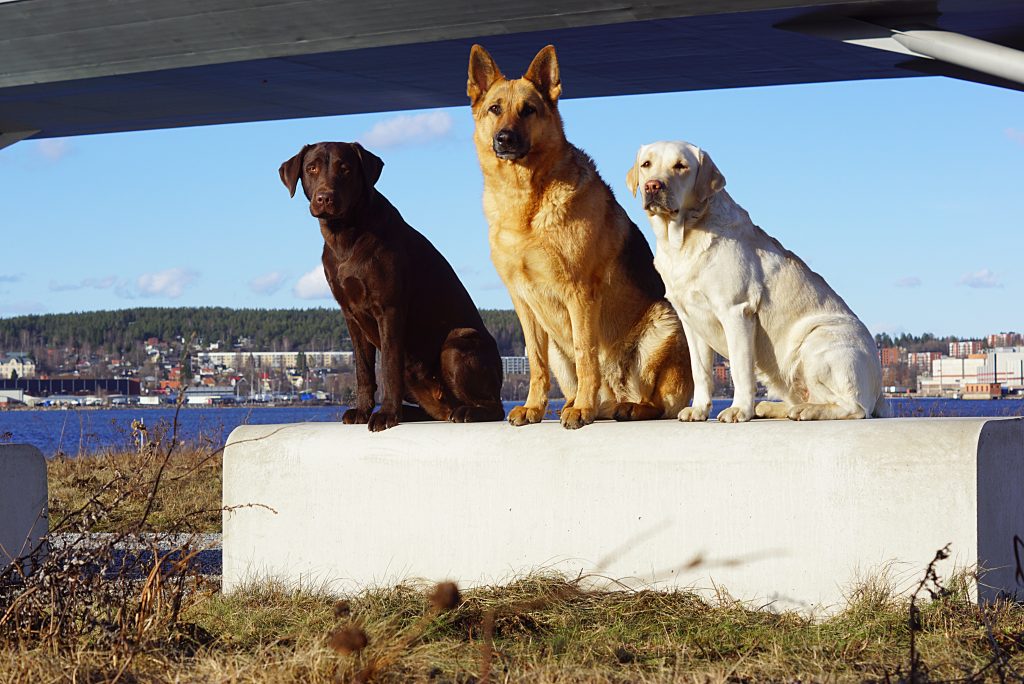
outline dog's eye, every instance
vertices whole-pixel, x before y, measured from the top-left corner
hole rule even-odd
[[[529,104],[526,104],[522,107],[521,114],[524,117],[534,114],[537,112],[536,108]]]
[[[641,164],[641,168],[648,168],[651,166],[651,162],[649,161],[645,161]]]
[[[318,167],[314,164],[310,164],[312,165],[307,166],[306,171],[311,174],[317,173],[316,172]]]
[[[348,175],[350,171],[350,169],[348,165],[341,165],[340,168],[340,172],[343,174]]]
[[[500,115],[502,112],[502,108],[500,104],[492,104],[488,109],[489,112],[496,115]]]
[[[684,170],[688,168],[682,161],[676,163],[673,167],[676,170]]]

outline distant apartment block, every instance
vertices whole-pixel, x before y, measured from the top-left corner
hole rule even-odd
[[[529,364],[528,357],[524,356],[501,356],[502,366],[503,375],[524,375],[529,374]]]
[[[1014,332],[1002,332],[988,335],[986,340],[988,348],[1004,348],[1015,347],[1024,345],[1024,339],[1020,333]]]
[[[880,362],[883,367],[895,366],[905,362],[906,350],[901,347],[884,347],[879,349],[879,356]]]
[[[909,366],[925,372],[930,371],[933,361],[942,358],[942,353],[937,351],[929,351],[925,352],[908,352],[906,361]]]
[[[30,356],[26,353],[20,352],[10,352],[0,355],[0,379],[23,378],[31,378],[35,376],[36,367],[34,362]]]
[[[980,340],[962,340],[964,341],[952,342],[949,343],[949,356],[955,358],[967,358],[971,355],[981,353],[984,347],[984,343]]]
[[[208,365],[239,370],[251,368],[256,369],[281,369],[298,367],[300,354],[304,356],[306,366],[313,368],[339,368],[351,366],[353,362],[353,351],[296,352],[250,352],[237,351],[233,352],[198,352],[195,359],[201,366]]]

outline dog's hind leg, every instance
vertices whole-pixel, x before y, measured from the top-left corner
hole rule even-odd
[[[504,420],[505,414],[500,399],[502,376],[500,361],[495,343],[473,328],[457,328],[450,333],[441,349],[441,372],[446,389],[456,399],[449,420],[456,423],[493,421]]]
[[[771,401],[759,401],[755,407],[755,417],[769,419],[784,419],[789,417],[790,406],[783,402]]]
[[[833,341],[824,354],[805,354],[798,377],[794,377],[794,384],[802,384],[806,389],[801,402],[794,402],[787,413],[790,420],[829,420],[862,419],[869,416],[877,401],[880,387],[880,379],[868,376],[872,366],[874,350],[850,345],[836,345]]]

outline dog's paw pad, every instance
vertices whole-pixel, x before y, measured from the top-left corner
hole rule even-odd
[[[521,406],[517,406],[510,411],[508,419],[510,424],[514,426],[521,426],[534,423],[538,423],[543,420],[545,409],[541,408]]]
[[[708,416],[708,410],[698,407],[685,407],[678,413],[678,420],[685,422],[702,422],[707,420]]]
[[[567,429],[577,429],[593,422],[596,416],[596,412],[592,409],[585,409],[571,408],[562,411],[560,418],[562,426]]]
[[[399,419],[397,414],[393,412],[379,411],[371,415],[367,423],[368,429],[372,432],[379,432],[394,427],[399,424]]]
[[[350,408],[343,413],[342,418],[343,424],[366,424],[368,421],[370,416],[370,412],[354,408]]]
[[[720,412],[718,416],[718,421],[724,423],[733,423],[746,422],[751,419],[751,413],[742,407],[732,406]]]

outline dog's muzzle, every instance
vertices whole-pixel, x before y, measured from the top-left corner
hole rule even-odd
[[[644,185],[643,191],[644,201],[643,206],[645,210],[651,213],[675,213],[669,205],[667,188],[663,182],[659,180],[649,180]]]
[[[521,158],[526,155],[529,150],[529,146],[519,133],[511,129],[502,129],[495,134],[492,141],[492,146],[495,153],[498,158],[506,160],[513,160]]]

